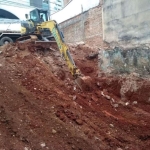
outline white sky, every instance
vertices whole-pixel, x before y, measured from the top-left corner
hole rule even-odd
[[[68,4],[65,8],[58,12],[52,15],[51,14],[51,19],[58,21],[56,22],[59,23],[60,23],[79,14],[82,12],[82,8],[84,12],[85,11],[98,5],[99,5],[100,0],[74,0]]]

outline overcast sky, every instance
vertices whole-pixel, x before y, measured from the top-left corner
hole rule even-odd
[[[52,15],[51,14],[51,19],[55,20],[59,23],[60,23],[66,20],[79,14],[83,11],[85,11],[89,9],[98,5],[100,1],[101,0],[74,0],[68,4],[65,8],[58,12]]]

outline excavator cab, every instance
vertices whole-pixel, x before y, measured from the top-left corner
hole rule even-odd
[[[36,24],[48,21],[48,15],[46,10],[37,9],[33,9],[35,10],[30,11],[30,19]]]
[[[30,14],[29,17],[27,13],[25,16],[27,20],[26,21],[22,21],[21,24],[21,34],[23,35],[27,35],[35,33],[37,31],[37,27],[42,23],[48,21],[48,14],[46,10],[38,9],[37,8],[35,9],[31,11],[30,10]]]

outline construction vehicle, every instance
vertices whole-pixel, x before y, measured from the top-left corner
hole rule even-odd
[[[16,39],[20,37],[21,37],[21,31],[20,33],[21,24],[19,19],[0,19],[0,45],[3,45],[8,43],[15,42]]]
[[[75,81],[79,87],[83,90],[88,90],[92,87],[90,86],[91,82],[91,78],[88,76],[86,76],[82,75],[80,71],[75,64],[75,63],[70,54],[68,47],[65,42],[64,39],[64,37],[58,26],[58,25],[55,20],[54,22],[53,20],[48,21],[48,18],[47,11],[42,10],[38,9],[35,9],[30,12],[30,19],[27,14],[26,16],[27,20],[26,22],[22,22],[21,26],[21,31],[22,37],[17,40],[19,42],[21,42],[25,40],[31,39],[32,43],[34,41],[35,46],[37,44],[39,44],[44,46],[47,45],[51,46],[50,45],[53,41],[50,40],[53,38],[54,38],[56,42],[62,56],[65,60],[71,73],[75,80]]]

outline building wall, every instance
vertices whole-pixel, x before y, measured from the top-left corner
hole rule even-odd
[[[63,7],[63,0],[55,0],[55,4],[56,2],[55,7],[57,11],[62,9]]]
[[[0,7],[0,9],[7,11],[10,13],[11,13],[21,20],[26,20],[25,15],[25,14],[29,14],[29,11],[33,10],[35,7],[30,7],[32,6],[28,7],[30,6],[26,7],[22,6],[23,5],[19,6],[13,5],[8,5],[10,6],[3,4],[1,4]],[[8,15],[6,15],[5,18],[9,18],[10,20],[10,16]]]
[[[102,9],[101,5],[98,6],[93,8],[88,11],[82,13],[72,18],[67,20],[64,22],[59,24],[60,27],[63,32],[65,37],[65,41],[69,43],[72,43],[79,42],[83,41],[92,45],[97,45],[95,46],[102,45],[103,43],[103,38],[102,21]]]
[[[148,0],[104,0],[103,3],[103,9],[104,35],[104,40],[110,43],[117,43],[122,46],[127,47],[133,47],[148,43],[150,42],[150,16],[149,18],[150,12],[150,1]]]
[[[43,2],[42,7],[42,9],[49,11],[49,4]]]
[[[30,0],[30,6],[39,7],[37,8],[42,8],[42,4],[43,0],[37,0],[39,1],[35,0]]]
[[[30,0],[19,0],[21,1],[15,0],[11,0],[7,1],[8,0],[4,1],[0,1],[0,4],[4,4],[10,6],[15,6],[26,7],[30,6]]]
[[[17,17],[22,20],[26,20],[25,15],[25,14],[29,14],[30,11],[34,9],[39,6],[39,8],[42,8],[42,0],[19,0],[21,1],[15,0],[9,0],[9,2],[5,1],[1,1],[0,4],[0,9],[3,10],[7,11],[8,13],[6,14],[5,12],[5,14],[1,11],[0,13],[3,15],[0,15],[2,17],[12,19]],[[10,14],[11,13],[16,16],[16,17],[11,17]]]
[[[66,6],[69,2],[71,0],[64,0],[64,6]]]
[[[50,12],[50,14],[54,14],[55,13],[63,8],[63,0],[49,0]]]

